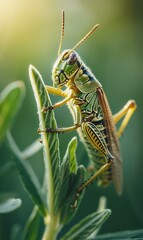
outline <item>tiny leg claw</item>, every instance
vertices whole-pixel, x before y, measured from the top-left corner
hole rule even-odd
[[[40,133],[57,133],[59,131],[57,129],[47,128],[44,130],[38,129],[37,132]]]
[[[42,108],[41,112],[46,113],[48,111],[50,111],[54,109],[54,107],[53,106],[49,106],[47,107],[43,107],[43,110]]]
[[[38,128],[37,131],[37,133],[41,134],[40,133],[44,131]]]
[[[58,132],[57,129],[48,128],[44,131],[47,133],[57,133]]]

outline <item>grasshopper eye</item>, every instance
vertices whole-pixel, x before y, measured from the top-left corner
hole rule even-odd
[[[71,53],[67,62],[68,65],[72,65],[77,61],[77,57],[75,53]]]

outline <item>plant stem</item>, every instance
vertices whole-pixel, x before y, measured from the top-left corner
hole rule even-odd
[[[59,222],[59,218],[57,216],[53,216],[51,217],[49,215],[45,218],[45,222],[46,226],[42,239],[43,240],[55,240],[58,233],[61,227],[60,228]]]

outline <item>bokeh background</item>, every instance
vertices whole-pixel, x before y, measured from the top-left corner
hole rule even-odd
[[[32,91],[29,80],[28,69],[29,64],[33,64],[42,74],[46,84],[52,85],[51,74],[52,67],[57,57],[60,36],[61,24],[61,12],[63,8],[66,14],[65,35],[62,49],[72,48],[89,30],[95,23],[100,23],[100,28],[85,42],[76,50],[85,62],[93,71],[96,76],[101,82],[108,98],[113,113],[117,112],[129,99],[135,99],[137,103],[138,107],[127,128],[121,140],[121,144],[123,159],[124,183],[124,191],[121,197],[117,196],[112,185],[106,189],[97,187],[96,183],[90,186],[87,190],[84,199],[76,216],[75,221],[96,210],[98,203],[99,197],[103,195],[107,197],[107,207],[112,210],[112,215],[104,225],[102,229],[102,233],[133,229],[138,229],[143,227],[143,119],[143,14],[143,2],[138,0],[75,0],[71,1],[67,0],[32,0],[28,1],[22,0],[0,0],[0,91],[9,83],[16,80],[24,80],[26,87],[26,97],[14,123],[12,129],[12,133],[21,150],[25,148],[38,137],[37,133],[38,123],[36,108]],[[33,206],[29,198],[23,188],[15,171],[14,171],[1,178],[0,183],[1,192],[15,192],[23,201],[22,207],[14,212],[9,214],[0,216],[0,239],[8,239],[13,224],[20,223],[22,227],[30,214]],[[56,116],[59,126],[68,126],[72,124],[72,118],[66,106],[60,109],[56,110]],[[42,183],[43,171],[43,166],[42,151],[29,160]],[[77,134],[76,132],[61,135],[60,139],[61,157],[64,154],[68,141]],[[78,163],[86,163],[88,158],[81,143],[79,142],[77,151]],[[0,164],[3,165],[6,161],[10,161],[10,156],[4,143],[0,149]],[[53,102],[59,101],[57,97],[52,97]]]

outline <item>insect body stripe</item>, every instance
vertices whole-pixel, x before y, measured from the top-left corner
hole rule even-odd
[[[89,123],[82,123],[82,128],[84,133],[93,146],[100,152],[105,156],[109,155],[108,154],[105,144],[105,142],[103,140],[103,136],[101,136],[101,134],[94,124],[87,122]]]

